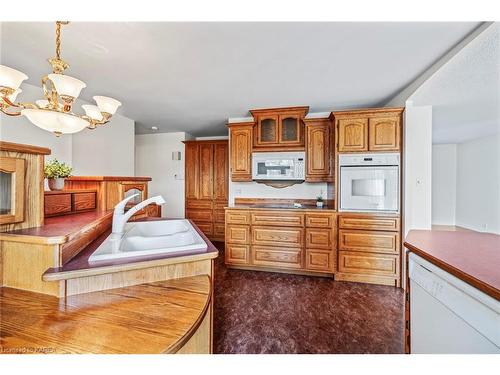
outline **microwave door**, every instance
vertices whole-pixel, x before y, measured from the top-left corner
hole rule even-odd
[[[269,160],[259,161],[256,163],[257,171],[256,177],[259,179],[265,179],[274,180],[285,179],[289,179],[293,178],[294,162],[293,160],[285,160],[271,159]]]
[[[399,168],[396,166],[385,166],[375,167],[341,167],[341,210],[352,211],[386,211],[397,212],[399,208]]]

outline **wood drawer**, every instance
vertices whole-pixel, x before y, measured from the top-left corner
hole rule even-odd
[[[186,204],[186,208],[189,209],[204,209],[211,210],[213,207],[213,202],[210,200],[188,200]]]
[[[398,273],[398,264],[399,257],[385,254],[375,254],[355,252],[351,252],[339,251],[339,261],[338,268],[339,272],[362,274],[382,275],[391,276],[396,276]]]
[[[213,224],[211,223],[197,222],[194,220],[193,220],[198,228],[207,236],[212,236],[213,232]]]
[[[75,193],[73,194],[73,198],[74,210],[77,211],[87,210],[91,210],[96,208],[96,193],[92,192],[88,193]]]
[[[306,249],[306,257],[305,261],[307,270],[322,272],[334,273],[334,251],[329,251],[313,249]]]
[[[273,247],[252,246],[252,263],[255,265],[259,265],[271,267],[287,268],[291,268],[298,269],[302,268],[301,251],[299,250],[288,249],[286,250],[280,250]]]
[[[213,227],[213,233],[214,237],[220,238],[224,238],[225,234],[225,225],[220,223],[215,223]]]
[[[191,219],[196,222],[212,222],[213,211],[211,210],[195,210],[189,209],[191,210],[187,210],[186,218]]]
[[[226,222],[225,221],[225,211],[223,210],[214,210],[214,218],[215,222],[222,223]]]
[[[353,216],[349,215],[340,215],[339,218],[339,229],[362,229],[371,230],[394,231],[399,231],[399,217],[389,217],[366,215]]]
[[[234,225],[227,225],[226,223],[226,228],[225,239],[227,243],[238,244],[250,244],[250,226]]]
[[[340,229],[339,232],[339,250],[356,251],[376,253],[399,254],[399,232],[383,232],[369,231],[347,230]]]
[[[250,264],[250,246],[248,245],[230,244],[226,244],[225,249],[225,262],[229,264]]]
[[[305,240],[307,248],[313,248],[327,250],[331,250],[333,247],[333,232],[331,229],[315,228],[306,228],[306,235]]]
[[[304,229],[300,228],[267,227],[252,227],[252,244],[258,245],[281,246],[299,248],[303,247]]]
[[[251,212],[251,221],[252,225],[270,225],[274,226],[278,225],[282,226],[303,227],[304,225],[304,213],[288,212],[284,210],[278,211],[273,211],[257,211]]]
[[[305,223],[306,227],[327,228],[335,228],[335,215],[330,213],[306,213],[305,218]]]
[[[250,215],[248,211],[236,210],[226,210],[225,213],[225,220],[227,224],[239,224],[246,225],[250,224]]]
[[[70,193],[66,194],[45,195],[44,208],[44,213],[46,216],[51,215],[56,215],[71,212],[72,209],[71,204],[71,194]]]

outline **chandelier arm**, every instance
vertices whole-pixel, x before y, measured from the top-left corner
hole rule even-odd
[[[20,116],[21,114],[20,110],[19,112],[8,112],[5,110],[9,107],[5,107],[0,105],[0,111],[5,114],[9,116]]]

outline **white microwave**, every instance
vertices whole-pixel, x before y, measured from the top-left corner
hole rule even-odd
[[[253,180],[305,180],[305,152],[254,152],[252,155],[252,176]]]

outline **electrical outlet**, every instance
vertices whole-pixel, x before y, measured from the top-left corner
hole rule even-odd
[[[481,227],[482,231],[487,231],[488,229],[488,225],[487,223],[483,223],[482,225],[481,223]]]
[[[235,194],[240,195],[242,192],[241,188],[237,188],[236,190],[235,188]]]

